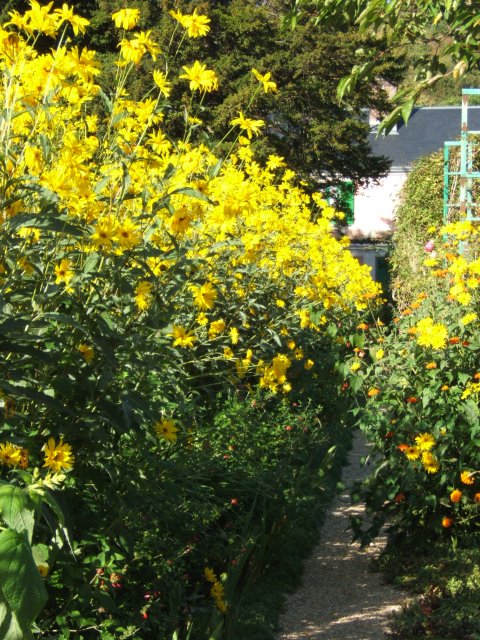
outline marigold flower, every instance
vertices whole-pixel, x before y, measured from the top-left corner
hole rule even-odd
[[[418,447],[412,446],[408,446],[402,451],[409,460],[415,460],[419,458],[421,453],[421,451]]]
[[[404,492],[400,492],[395,496],[394,500],[396,503],[400,503],[405,501],[406,499],[406,495]]]
[[[450,528],[454,524],[454,520],[452,518],[445,516],[444,516],[442,520],[442,526],[445,528]]]
[[[462,491],[455,489],[450,494],[450,500],[454,503],[459,503],[461,499],[462,495]]]
[[[422,463],[427,473],[435,473],[439,471],[440,466],[438,461],[436,457],[428,451],[424,451],[422,454]]]
[[[476,492],[478,493],[475,493],[474,498],[474,502],[478,504],[479,502],[480,504],[480,492]]]
[[[425,366],[426,369],[430,370],[435,369],[437,368],[437,364],[434,362],[430,362],[425,365]]]
[[[418,403],[418,398],[414,396],[411,396],[406,399],[406,401],[407,403],[414,404]]]
[[[467,485],[471,485],[474,483],[474,479],[473,472],[469,471],[462,471],[460,474],[460,479],[463,484]]]
[[[435,439],[431,434],[427,433],[423,433],[415,437],[415,441],[418,447],[422,451],[428,451],[432,449],[435,445]]]
[[[442,391],[448,391],[450,389],[449,385],[448,385],[444,384],[446,385],[442,385],[441,390]]]
[[[454,345],[459,343],[461,339],[460,337],[452,337],[448,339],[449,344]]]
[[[14,467],[20,464],[21,460],[22,452],[22,448],[15,445],[9,442],[5,442],[0,444],[0,463],[9,466]]]

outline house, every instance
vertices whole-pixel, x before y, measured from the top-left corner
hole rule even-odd
[[[391,168],[389,174],[378,182],[357,190],[353,199],[353,209],[350,213],[350,218],[354,220],[348,227],[347,233],[351,240],[351,252],[363,264],[369,264],[372,268],[372,277],[382,283],[387,275],[386,257],[389,239],[394,231],[395,217],[395,210],[399,202],[400,191],[413,164],[419,157],[443,149],[445,141],[460,139],[462,112],[461,106],[447,106],[445,107],[420,107],[413,110],[407,125],[402,121],[387,135],[376,135],[375,129],[379,121],[371,120],[370,146],[374,154],[385,156],[391,160]],[[480,106],[468,106],[468,129],[480,131]]]

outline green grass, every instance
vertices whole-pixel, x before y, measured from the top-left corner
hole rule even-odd
[[[416,537],[406,538],[387,548],[386,552],[378,561],[377,566],[394,584],[406,590],[410,597],[403,609],[395,618],[392,630],[394,640],[410,640],[418,638],[428,638],[432,640],[480,640],[480,533],[470,533],[456,539],[447,537],[434,540],[423,540]]]

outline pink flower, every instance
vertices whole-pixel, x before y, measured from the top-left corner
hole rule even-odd
[[[427,252],[432,252],[434,249],[434,241],[432,240],[430,240],[425,244],[424,249]]]

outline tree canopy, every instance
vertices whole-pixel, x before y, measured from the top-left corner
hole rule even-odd
[[[380,50],[371,49],[368,59],[355,62],[350,71],[338,84],[338,95],[342,97],[351,95],[363,81],[371,81],[377,73],[376,68],[384,54],[399,55],[410,53],[410,60],[415,72],[393,99],[394,108],[382,124],[382,128],[389,130],[400,117],[407,120],[416,101],[423,92],[440,80],[450,76],[455,79],[480,68],[480,16],[477,3],[472,0],[296,0],[287,18],[291,26],[295,25],[304,12],[314,12],[313,22],[323,29],[330,27],[339,28],[354,24],[361,33],[377,37],[388,46]],[[418,54],[412,56],[412,46],[423,42],[428,47],[417,49]]]

